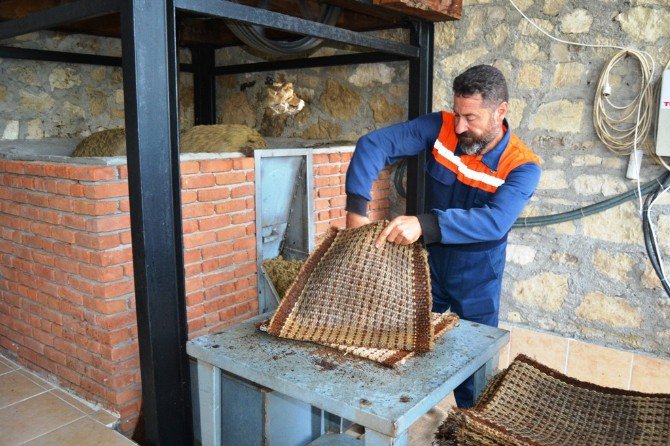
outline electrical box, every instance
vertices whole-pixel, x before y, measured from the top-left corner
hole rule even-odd
[[[661,80],[661,88],[658,118],[656,142],[656,154],[660,156],[670,156],[670,69],[663,72]]]

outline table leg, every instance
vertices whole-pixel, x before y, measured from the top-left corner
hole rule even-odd
[[[408,430],[406,430],[395,437],[392,437],[372,430],[366,427],[364,438],[364,446],[408,446]]]
[[[199,360],[197,364],[198,376],[200,420],[201,436],[202,446],[221,446],[221,371],[217,368],[208,363]]]
[[[474,400],[477,401],[489,381],[496,372],[498,363],[499,363],[498,354],[495,354],[493,358],[488,361],[475,372],[474,377]]]

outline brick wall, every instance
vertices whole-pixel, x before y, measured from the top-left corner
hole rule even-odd
[[[352,156],[353,151],[329,153],[322,153],[318,151],[313,155],[314,173],[314,203],[316,227],[315,231],[317,240],[325,233],[330,226],[345,227],[345,212],[344,208],[346,203],[345,186],[345,179],[346,171]],[[392,186],[391,177],[391,168],[389,167],[382,171],[373,185],[371,193],[372,200],[369,205],[369,217],[374,220],[389,218],[390,212],[390,203],[389,198]]]
[[[84,397],[120,414],[122,431],[128,433],[134,428],[141,403],[141,391],[135,310],[127,178],[127,166],[98,166],[28,161],[0,161],[0,347],[24,365],[39,372]],[[182,161],[182,204],[189,338],[215,331],[257,314],[254,190],[254,159],[237,157]],[[344,176],[352,153],[320,153],[314,154],[315,216],[317,237],[331,225],[344,226]],[[370,216],[377,218],[388,217],[389,171],[385,170],[374,185]]]

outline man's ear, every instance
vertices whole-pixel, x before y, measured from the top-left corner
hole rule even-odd
[[[509,107],[508,102],[504,101],[500,104],[499,104],[496,110],[498,117],[497,121],[502,124],[502,120],[506,117]]]

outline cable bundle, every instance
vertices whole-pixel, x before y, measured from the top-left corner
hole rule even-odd
[[[654,93],[651,84],[654,71],[654,61],[648,53],[629,49],[618,52],[603,69],[596,88],[593,110],[593,123],[598,136],[608,149],[617,154],[622,155],[629,154],[632,149],[642,145],[648,134],[653,122],[654,100]],[[638,94],[626,105],[616,105],[610,99],[611,88],[609,82],[610,72],[616,65],[627,57],[634,57],[639,64],[641,74]]]
[[[655,271],[660,280],[665,291],[670,298],[670,285],[669,280],[664,268],[661,254],[659,248],[657,239],[653,225],[651,221],[651,211],[654,204],[658,197],[670,189],[670,173],[666,173],[659,182],[655,190],[647,195],[644,204],[642,218],[643,230],[645,245],[648,256]]]

